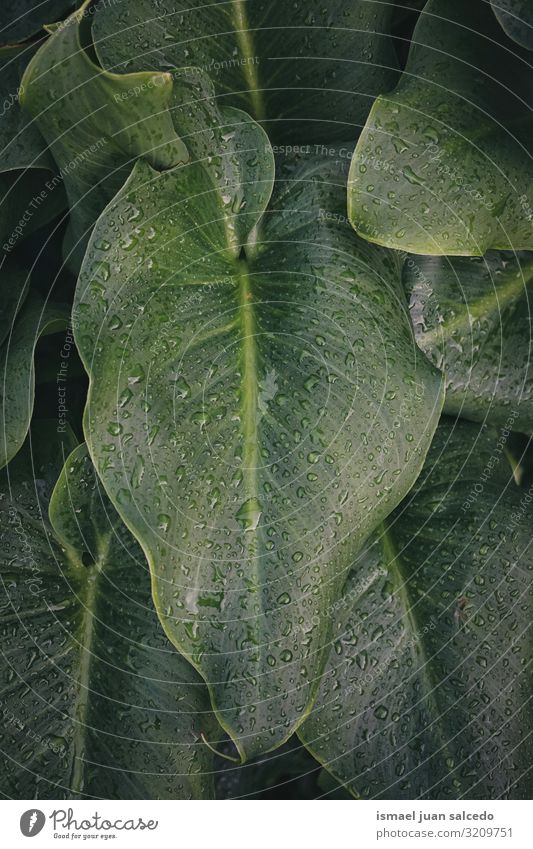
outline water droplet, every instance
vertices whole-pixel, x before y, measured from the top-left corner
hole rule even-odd
[[[237,514],[236,518],[246,532],[256,530],[259,523],[263,508],[258,499],[254,497],[249,499],[242,504]]]

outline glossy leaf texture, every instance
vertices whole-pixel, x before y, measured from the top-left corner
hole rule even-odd
[[[377,98],[353,155],[349,179],[349,218],[359,234],[379,244],[420,254],[481,256],[489,249],[533,249],[532,89],[533,73],[529,55],[507,39],[486,0],[429,0],[420,16],[412,40],[407,67],[395,91]]]
[[[39,50],[27,68],[23,78],[22,104],[31,115],[45,138],[64,182],[69,202],[71,231],[67,243],[67,252],[74,251],[72,264],[81,259],[92,226],[98,215],[124,182],[136,158],[143,155],[155,168],[166,168],[188,160],[187,150],[175,133],[168,107],[172,91],[172,77],[167,73],[151,72],[122,75],[110,74],[96,65],[91,56],[89,4],[87,0],[80,9],[63,22],[53,27],[51,36]]]
[[[15,455],[24,443],[29,428],[33,410],[35,389],[35,372],[34,357],[36,345],[41,337],[66,329],[69,319],[69,311],[67,307],[53,304],[46,304],[39,294],[31,292],[0,348],[0,414],[1,418],[0,441],[0,468],[6,465]],[[14,308],[9,306],[10,299],[9,295],[4,295],[8,310]]]
[[[408,497],[383,525],[357,560],[336,613],[329,663],[312,714],[298,732],[312,753],[359,798],[389,799],[528,798],[531,739],[524,732],[528,724],[531,683],[531,525],[533,518],[530,498],[517,487],[504,453],[505,434],[473,424],[442,419],[422,473]]]
[[[160,175],[139,161],[126,185],[98,221],[81,272],[75,301],[76,341],[91,381],[84,426],[90,452],[108,493],[126,524],[136,534],[150,561],[156,605],[169,638],[195,664],[208,684],[217,716],[245,759],[276,747],[288,738],[310,709],[323,666],[329,623],[321,614],[338,597],[357,547],[409,490],[420,469],[439,416],[442,401],[441,378],[414,344],[396,256],[356,238],[345,217],[345,169],[340,160],[309,157],[298,163],[279,162],[280,177],[269,205],[274,167],[270,146],[261,128],[240,110],[226,109],[198,124],[207,128],[187,138],[192,163]],[[182,108],[178,124],[184,126],[193,106]],[[203,89],[196,108],[207,103]]]
[[[131,0],[127,3],[111,4],[104,1],[97,5],[93,26],[95,48],[103,66],[113,72],[146,70],[164,71],[195,65],[209,74],[223,103],[244,109],[263,124],[274,140],[298,142],[303,145],[355,138],[367,117],[373,98],[382,91],[392,88],[397,78],[397,62],[390,32],[394,9],[393,4],[338,0],[297,0],[288,6],[286,0],[220,0],[207,4],[201,0]]]
[[[533,9],[530,0],[491,0],[493,11],[508,36],[523,47],[533,51]]]
[[[0,73],[1,101],[0,142],[2,153],[0,165],[2,170],[41,168],[48,170],[54,170],[54,161],[47,150],[45,141],[32,120],[21,108],[20,101],[22,90],[21,81],[26,68],[38,49],[38,44],[18,44],[0,47]]]
[[[165,639],[151,601],[149,576],[143,554],[119,519],[97,482],[84,445],[66,457],[72,438],[57,433],[54,424],[37,423],[33,439],[1,475],[0,573],[2,580],[1,628],[4,635],[1,668],[2,727],[0,738],[4,767],[0,780],[1,793],[11,798],[94,799],[204,798],[212,796],[212,755],[200,739],[201,731],[213,739],[218,733],[210,710],[207,692],[199,677]],[[50,509],[51,527],[47,515],[48,500],[63,457],[67,461],[51,497]]]
[[[404,267],[404,277],[417,342],[433,363],[444,372],[446,379],[445,412],[476,420],[502,425],[506,423],[511,429],[528,433],[533,432],[533,372],[531,366],[533,335],[532,308],[533,254],[521,253],[489,252],[484,258],[410,257]]]
[[[37,49],[37,44],[16,44],[0,48],[0,245],[8,255],[28,235],[63,211],[66,205],[66,199],[61,183],[56,181],[52,190],[46,185],[54,179],[55,164],[35,124],[20,108],[21,80],[25,68]]]

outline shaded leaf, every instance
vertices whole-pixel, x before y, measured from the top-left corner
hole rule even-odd
[[[436,366],[444,372],[446,379],[445,411],[474,420],[508,425],[514,430],[533,431],[533,372],[531,367],[533,255],[527,253],[516,255],[492,252],[482,258],[412,257],[405,266],[405,278],[417,343]]]
[[[15,263],[4,263],[1,268],[0,277],[0,289],[2,293],[0,313],[0,347],[12,329],[16,316],[23,304],[27,294],[29,283],[29,276],[28,272],[19,267]]]
[[[319,775],[318,784],[321,791],[321,798],[332,800],[330,799],[351,800],[353,797],[341,784],[339,784],[327,770],[322,769]]]
[[[407,67],[395,92],[377,98],[355,150],[349,176],[349,216],[355,229],[365,238],[386,246],[424,254],[482,255],[489,249],[533,249],[533,234],[532,93],[532,70],[529,58],[507,41],[487,2],[478,0],[428,0],[415,29]]]
[[[6,43],[25,40],[38,33],[45,24],[56,21],[72,9],[77,4],[72,0],[21,0],[3,0],[0,9],[0,42]]]
[[[1,96],[0,146],[2,153],[0,168],[2,172],[11,170],[36,168],[54,171],[54,162],[46,147],[46,142],[38,130],[34,121],[21,109],[20,102],[22,91],[21,81],[26,67],[37,51],[39,44],[18,44],[0,47],[0,76]]]
[[[320,613],[337,598],[358,545],[408,491],[418,473],[438,419],[442,400],[440,378],[414,344],[395,255],[357,239],[345,219],[345,170],[340,161],[309,158],[300,164],[280,164],[280,177],[265,215],[273,179],[272,153],[262,130],[240,111],[226,108],[189,146],[192,164],[159,175],[139,161],[126,185],[99,219],[80,275],[75,303],[77,345],[92,380],[84,427],[92,457],[116,509],[140,541],[150,561],[156,605],[169,638],[188,656],[208,683],[218,719],[234,740],[244,759],[274,748],[287,739],[309,710],[323,665],[327,628]],[[203,161],[196,158],[207,143],[215,153]]]
[[[319,775],[325,772],[294,735],[285,745],[275,751],[243,765],[232,764],[227,761],[222,762],[216,780],[216,799],[314,799],[320,794],[319,783]],[[333,779],[327,774],[333,784]]]
[[[10,332],[0,349],[0,413],[1,419],[0,442],[0,468],[6,465],[15,455],[21,447],[27,435],[33,410],[35,387],[35,373],[34,358],[35,348],[40,337],[55,333],[68,327],[69,312],[66,307],[46,304],[40,296],[32,292],[28,297]]]
[[[151,602],[149,578],[142,553],[97,485],[85,447],[80,445],[69,457],[53,493],[50,508],[53,530],[48,523],[46,509],[52,481],[70,439],[39,423],[37,444],[56,453],[43,458],[31,454],[29,443],[1,476],[1,551],[3,656],[1,674],[3,771],[0,780],[1,792],[12,798],[200,798],[212,795],[212,755],[199,739],[200,729],[210,736],[217,735],[205,688],[195,673],[164,637]]]
[[[25,67],[37,50],[35,43],[0,47],[0,242],[5,252],[10,253],[20,241],[60,213],[66,207],[66,198],[60,181],[53,176],[55,165],[44,140],[33,121],[21,109],[19,101],[21,94],[21,80]]]
[[[335,618],[330,658],[312,714],[298,732],[312,753],[358,797],[399,799],[528,798],[527,774],[532,755],[531,740],[523,733],[528,724],[531,677],[528,665],[531,654],[531,503],[516,486],[504,455],[505,436],[466,422],[452,424],[444,419],[438,429],[423,471],[407,499],[391,515],[357,560],[340,605],[329,614]]]
[[[506,33],[511,38],[523,47],[533,51],[533,9],[530,0],[491,0],[493,11]]]

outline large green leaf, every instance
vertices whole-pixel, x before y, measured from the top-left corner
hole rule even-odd
[[[501,424],[508,422],[511,429],[533,432],[533,373],[531,365],[532,329],[531,304],[533,273],[533,254],[516,255],[493,252],[482,258],[411,257],[405,264],[405,280],[410,301],[410,309],[418,344],[436,366],[444,372],[446,379],[445,411],[475,420]]]
[[[68,459],[50,500],[51,529],[46,513],[50,490],[69,440],[41,423],[36,430],[37,445],[50,456],[32,456],[29,443],[1,475],[0,515],[2,599],[0,614],[2,634],[1,696],[2,726],[0,743],[4,765],[0,781],[1,793],[13,798],[199,798],[212,795],[212,756],[199,738],[202,731],[213,740],[217,734],[205,687],[187,662],[171,647],[163,634],[151,600],[149,578],[144,557],[97,484],[85,447],[77,447]]]
[[[508,43],[486,0],[428,0],[415,29],[407,67],[395,92],[377,98],[354,153],[349,180],[349,217],[359,234],[377,243],[421,254],[483,255],[488,249],[533,249],[533,166],[532,71],[529,54],[523,55],[516,46]]]
[[[310,709],[322,668],[328,625],[320,615],[339,595],[355,550],[371,529],[391,511],[416,479],[443,403],[440,378],[414,344],[396,256],[356,238],[345,219],[345,169],[340,161],[308,158],[298,165],[285,164],[265,215],[273,178],[273,161],[263,131],[242,112],[225,108],[214,121],[198,121],[206,130],[188,139],[192,164],[159,175],[139,161],[126,185],[99,219],[82,268],[75,301],[76,341],[92,382],[84,426],[89,448],[107,490],[121,516],[140,541],[150,562],[156,605],[169,638],[188,656],[208,683],[216,713],[245,758],[275,747],[287,738]]]
[[[532,500],[517,488],[504,455],[505,436],[466,422],[451,424],[447,421],[439,427],[422,474],[405,502],[389,517],[356,562],[341,603],[328,614],[335,619],[329,663],[313,712],[298,733],[313,754],[358,797],[402,799],[491,798],[528,798],[528,772],[533,754],[531,736],[527,737],[531,690],[531,544]]]
[[[495,14],[506,33],[515,41],[522,46],[533,51],[533,7],[530,0],[491,0],[492,7]]]
[[[29,429],[34,402],[35,382],[34,354],[37,343],[41,337],[63,330],[68,326],[69,311],[65,306],[47,305],[37,293],[31,293],[27,299],[14,324],[11,331],[0,348],[0,469],[12,459],[23,444]],[[58,360],[56,372],[60,373],[60,364]],[[3,296],[8,302],[10,297]]]
[[[186,148],[176,135],[168,108],[172,91],[172,76],[167,73],[151,72],[123,75],[109,74],[93,62],[87,36],[90,19],[86,14],[90,4],[88,0],[80,9],[52,30],[52,35],[29,64],[22,81],[21,103],[33,116],[53,155],[65,184],[71,213],[71,230],[68,246],[81,259],[91,226],[106,204],[124,182],[136,157],[143,156],[156,168],[166,168],[188,159]]]
[[[363,0],[308,0],[288,4],[286,0],[217,0],[207,4],[201,0],[131,0],[127,3],[110,4],[103,0],[97,7],[93,27],[95,47],[103,66],[112,71],[153,69],[165,72],[175,67],[195,66],[207,71],[224,103],[244,109],[266,125],[271,136],[276,139],[297,141],[304,145],[354,137],[365,120],[375,95],[394,86],[396,79],[396,60],[389,32],[394,9],[393,4],[367,2]]]
[[[62,185],[54,176],[55,164],[46,148],[46,144],[35,125],[20,107],[21,80],[25,67],[35,53],[37,44],[20,44],[0,48],[0,244],[5,252],[10,253],[20,241],[61,212],[67,203]]]
[[[1,172],[17,169],[41,168],[54,171],[54,162],[46,148],[46,144],[35,124],[20,107],[20,99],[22,92],[21,81],[26,67],[38,49],[38,44],[17,44],[0,48],[0,85],[1,93],[0,148],[2,152],[0,167]]]

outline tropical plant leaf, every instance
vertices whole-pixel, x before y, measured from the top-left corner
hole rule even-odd
[[[312,753],[358,797],[399,799],[528,798],[527,774],[532,758],[531,737],[524,736],[529,714],[531,641],[531,501],[516,486],[504,455],[505,436],[466,422],[452,424],[442,420],[423,471],[409,496],[383,525],[357,560],[340,605],[329,613],[335,620],[331,655],[312,714],[298,732]]]
[[[17,169],[28,169],[35,168],[53,171],[55,167],[53,159],[47,150],[45,141],[35,124],[20,107],[20,97],[22,92],[21,81],[26,67],[37,51],[39,44],[16,44],[0,48],[0,78],[1,96],[0,147],[2,151],[0,166],[2,172]]]
[[[335,799],[344,800],[351,800],[353,797],[345,788],[334,779],[330,772],[323,768],[319,774],[318,785],[321,791],[321,797],[329,800]]]
[[[533,274],[533,254],[514,254],[491,252],[484,258],[412,257],[405,264],[405,280],[417,342],[433,363],[444,372],[446,379],[445,411],[474,420],[508,425],[514,430],[533,432],[533,373],[531,365],[532,329],[531,301]]]
[[[0,47],[0,239],[4,252],[10,253],[18,242],[58,215],[66,207],[66,198],[60,181],[55,180],[51,190],[47,184],[51,185],[56,164],[46,149],[46,143],[34,124],[20,108],[21,80],[24,70],[37,48],[34,43]]]
[[[77,4],[72,0],[26,0],[3,0],[0,9],[0,42],[7,43],[25,40],[38,33],[42,29],[43,25],[58,20]]]
[[[394,11],[393,4],[337,0],[308,0],[288,6],[286,0],[220,1],[207,4],[201,0],[131,0],[126,4],[109,4],[104,0],[97,5],[93,26],[95,48],[103,66],[112,71],[168,70],[188,66],[200,67],[212,77],[217,92],[225,104],[242,108],[264,124],[272,138],[286,142],[294,139],[304,145],[353,138],[364,123],[374,97],[395,85],[397,62],[389,32]]]
[[[91,0],[87,0],[82,7],[61,24],[53,28],[51,37],[40,49],[27,68],[22,81],[22,104],[31,113],[48,144],[64,181],[70,207],[71,227],[67,250],[75,251],[74,265],[81,260],[91,226],[104,207],[124,182],[136,157],[143,156],[156,168],[166,168],[188,159],[187,150],[175,133],[168,107],[172,90],[171,74],[149,72],[124,75],[109,74],[93,62],[87,36],[90,20],[86,15]]]
[[[417,253],[436,255],[482,255],[489,249],[533,249],[532,70],[528,56],[506,40],[487,2],[480,0],[428,0],[415,29],[407,67],[395,92],[377,98],[355,150],[349,177],[349,217],[358,234],[380,244]]]
[[[14,798],[201,798],[212,795],[212,755],[198,738],[202,730],[213,738],[217,733],[205,687],[195,672],[166,640],[152,605],[149,578],[142,552],[120,521],[96,481],[85,446],[77,447],[67,460],[50,502],[51,529],[46,512],[51,486],[68,439],[39,422],[37,445],[49,450],[43,458],[31,453],[29,442],[0,477],[1,548],[3,659],[1,663],[4,767],[0,780],[1,793]]]
[[[533,9],[530,0],[491,0],[492,7],[495,15],[508,36],[523,47],[533,51]]]
[[[6,465],[15,455],[23,444],[29,429],[34,404],[35,378],[34,353],[40,337],[61,331],[67,327],[69,319],[69,311],[67,307],[52,305],[47,306],[40,296],[33,292],[28,297],[10,332],[0,349],[0,411],[1,419],[0,442],[0,468]]]
[[[320,614],[339,594],[356,547],[409,489],[418,474],[442,405],[441,378],[415,346],[395,255],[357,239],[345,219],[345,170],[339,160],[309,158],[302,163],[280,163],[280,180],[267,210],[274,172],[271,149],[261,128],[239,110],[224,109],[216,121],[197,121],[206,130],[187,140],[192,163],[159,175],[140,160],[125,186],[99,219],[80,274],[74,308],[77,345],[92,380],[84,426],[91,454],[112,502],[145,549],[152,572],[155,603],[168,636],[199,670],[209,686],[216,714],[245,759],[274,748],[286,740],[310,708],[322,669],[328,626]],[[198,159],[207,145],[218,154]]]

